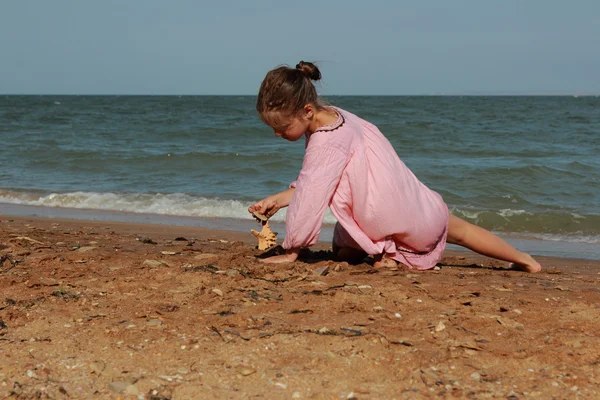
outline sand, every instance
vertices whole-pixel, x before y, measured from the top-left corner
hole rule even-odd
[[[248,232],[220,231],[188,227],[0,216],[0,354],[0,398],[22,398],[267,399],[298,399],[533,398],[598,398],[600,377],[599,261],[537,257],[545,269],[538,275],[506,270],[506,264],[465,252],[447,252],[437,271],[375,270],[367,263],[353,266],[331,260],[327,243],[303,254],[305,261],[284,265],[261,264],[255,238]]]

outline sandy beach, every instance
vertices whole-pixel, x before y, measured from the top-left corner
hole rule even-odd
[[[0,216],[0,350],[0,398],[44,398],[237,399],[305,399],[526,398],[598,398],[600,378],[600,318],[600,261],[537,257],[545,269],[535,274],[506,270],[506,264],[467,252],[447,251],[439,268],[423,272],[403,269],[375,270],[368,263],[350,265],[332,260],[326,242],[304,255],[303,261],[287,265],[263,265],[254,238],[249,232],[222,231],[193,227],[9,216]]]

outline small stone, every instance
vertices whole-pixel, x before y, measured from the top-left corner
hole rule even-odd
[[[292,395],[292,398],[297,399],[302,398],[302,394],[301,393],[296,391],[296,393],[295,391]]]
[[[287,385],[284,384],[279,382],[277,382],[273,385],[279,387],[283,389],[287,389]]]
[[[240,276],[240,274],[238,270],[232,269],[228,269],[226,272],[227,276],[231,277],[235,277]]]
[[[138,395],[139,392],[137,387],[134,385],[128,385],[125,389],[124,394],[129,395]]]
[[[217,288],[213,289],[212,288],[212,292],[221,297],[223,296],[223,291]]]
[[[106,364],[102,361],[92,361],[94,362],[90,363],[90,368],[94,373],[99,374],[105,370]]]
[[[148,244],[158,244],[149,237],[141,236],[136,239],[140,241],[140,242]]]
[[[130,386],[129,383],[121,381],[115,381],[117,382],[112,382],[108,385],[110,390],[116,393],[120,393],[126,390],[127,387]]]
[[[440,315],[451,316],[456,314],[456,310],[452,309],[450,310],[444,311],[439,314],[442,314]]]
[[[481,375],[479,373],[475,372],[474,372],[470,375],[472,379],[479,381],[481,379]]]
[[[440,332],[446,329],[445,325],[443,321],[439,321],[435,328],[436,333],[437,332]]]
[[[147,265],[151,267],[158,267],[163,265],[168,266],[167,264],[162,261],[156,260],[150,260],[148,259],[143,262],[143,265]]]
[[[177,252],[169,251],[161,251],[161,254],[166,255],[174,255],[178,254]]]
[[[328,328],[324,327],[322,329],[321,327],[318,331],[319,334],[326,334],[330,332],[330,330]]]
[[[163,324],[163,321],[158,319],[151,319],[147,321],[147,325],[150,326],[159,326]]]
[[[76,252],[77,252],[81,253],[90,251],[95,249],[98,247],[90,246],[85,246],[77,249]]]
[[[402,318],[402,315],[400,313],[396,313],[393,315],[397,318]]]
[[[256,370],[250,367],[238,367],[236,370],[237,372],[243,376],[248,376],[253,374],[257,372]]]
[[[315,274],[319,276],[326,276],[329,272],[329,266],[323,266],[325,267],[320,267],[315,270]]]
[[[339,272],[343,270],[344,269],[349,267],[349,264],[347,262],[343,262],[335,265],[334,270],[335,272]]]
[[[195,256],[194,259],[199,260],[203,260],[215,258],[219,257],[215,254],[209,253],[203,253]]]
[[[434,269],[434,271],[439,271],[442,269],[438,266],[435,266]]]
[[[374,308],[373,306],[373,311],[380,312],[384,310],[385,309],[381,306],[375,306]]]

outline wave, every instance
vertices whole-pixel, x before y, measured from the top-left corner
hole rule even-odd
[[[538,211],[534,212],[521,209],[482,210],[478,209],[464,209],[451,207],[451,213],[474,224],[493,231],[545,240],[584,243],[600,244],[600,215],[580,213],[566,210]]]
[[[0,190],[0,203],[65,208],[85,209],[166,215],[217,218],[232,218],[247,219],[249,215],[247,209],[251,202],[246,203],[241,201],[216,198],[210,198],[182,193],[172,193],[168,194],[156,193],[114,193],[82,192],[56,193],[42,194]],[[281,222],[285,221],[286,211],[285,209],[278,212],[272,219]],[[331,224],[337,222],[329,210],[323,222]]]
[[[237,200],[209,197],[185,193],[133,193],[87,192],[80,191],[63,193],[56,193],[25,191],[18,189],[0,189],[0,203],[36,206],[125,212],[190,217],[249,219],[247,209],[251,201]],[[450,207],[452,214],[484,228],[499,233],[548,241],[600,244],[600,215],[579,213],[565,210],[539,211],[534,212],[523,209],[510,209],[486,210],[455,207]],[[328,209],[323,220],[327,224],[335,224],[336,219]],[[284,222],[287,210],[283,209],[273,217],[273,221]]]

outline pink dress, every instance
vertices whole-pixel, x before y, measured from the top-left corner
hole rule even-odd
[[[306,151],[299,177],[289,186],[296,187],[287,212],[286,225],[286,237],[283,244],[285,249],[307,247],[315,244],[318,240],[325,211],[328,206],[338,221],[334,233],[334,242],[341,247],[347,246],[361,249],[371,255],[385,253],[390,257],[412,268],[427,269],[434,267],[441,257],[446,243],[449,214],[447,206],[440,195],[426,187],[401,161],[390,143],[374,125],[346,111],[335,108],[339,115],[338,121],[332,125],[324,127],[306,137]]]

